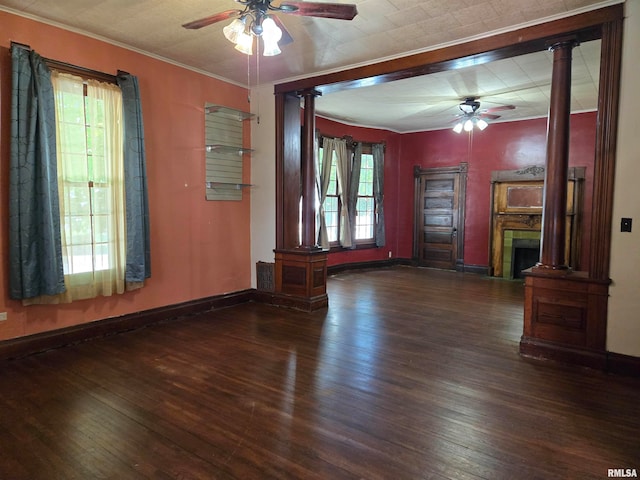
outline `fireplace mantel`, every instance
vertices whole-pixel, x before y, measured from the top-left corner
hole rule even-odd
[[[493,171],[491,178],[491,208],[489,254],[489,274],[493,276],[504,276],[504,231],[540,232],[542,221],[544,179],[545,171],[544,166],[534,165],[522,169]],[[567,239],[565,254],[571,268],[580,269],[580,228],[583,198],[583,187],[585,175],[585,167],[570,167],[568,178],[567,213],[566,217]],[[506,277],[513,277],[506,271]]]

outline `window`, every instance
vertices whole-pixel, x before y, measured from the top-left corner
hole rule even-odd
[[[327,230],[327,235],[330,243],[334,243],[338,242],[340,225],[339,218],[340,205],[338,193],[337,170],[337,161],[335,152],[333,152],[331,160],[330,179],[326,197],[324,201],[324,208],[325,222]],[[322,146],[319,150],[319,161],[321,171],[324,160]]]
[[[88,298],[98,295],[107,295],[124,292],[125,247],[122,109],[122,95],[119,87],[113,84],[78,77],[70,74],[52,71],[52,79],[56,104],[58,187],[60,207],[63,265],[67,290],[73,299]]]
[[[121,71],[115,76],[43,58],[26,46],[12,43],[11,132],[9,198],[9,296],[26,304],[59,303],[115,293],[141,288],[151,275],[149,218],[143,121],[138,80],[134,75]]]
[[[375,202],[373,188],[374,183],[373,176],[374,169],[373,160],[373,155],[370,153],[363,153],[361,159],[360,174],[358,188],[358,195],[356,205],[356,214],[355,237],[356,241],[374,240],[375,224]]]
[[[330,246],[338,246],[341,238],[341,231],[342,225],[340,215],[342,203],[346,197],[350,203],[349,214],[351,218],[352,242],[361,245],[368,245],[376,243],[376,223],[378,219],[376,213],[376,194],[374,184],[374,174],[375,168],[372,144],[360,144],[361,149],[356,149],[354,143],[348,150],[351,182],[358,180],[357,193],[354,197],[349,190],[349,186],[340,185],[337,172],[338,166],[338,161],[335,149],[332,149],[332,154],[327,191],[323,201],[324,221],[327,236]],[[320,176],[327,173],[323,167],[324,159],[324,147],[320,146],[318,155]],[[354,172],[352,167],[359,164],[355,157],[356,152],[360,152],[360,166],[358,172]]]

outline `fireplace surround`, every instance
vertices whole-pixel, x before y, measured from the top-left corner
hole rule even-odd
[[[491,208],[489,254],[490,263],[489,275],[510,279],[519,278],[518,272],[513,272],[513,240],[535,239],[539,245],[542,219],[545,166],[535,165],[521,169],[493,171],[491,178]],[[585,175],[585,167],[571,167],[569,170],[566,221],[566,234],[565,257],[573,270],[580,270],[580,248],[581,220],[583,205],[583,187]]]

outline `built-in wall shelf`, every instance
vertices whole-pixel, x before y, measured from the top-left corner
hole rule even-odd
[[[255,114],[248,112],[214,104],[207,104],[205,107],[205,114],[215,114],[239,121],[249,120],[254,118]]]
[[[215,144],[212,145],[206,145],[206,151],[209,152],[218,151],[226,153],[233,153],[241,155],[253,152],[253,149],[229,145]]]
[[[211,189],[221,188],[226,189],[239,189],[251,187],[254,185],[252,184],[235,183],[217,182],[206,182],[206,188]]]
[[[252,186],[243,181],[243,164],[245,160],[245,155],[251,155],[252,149],[244,146],[244,121],[254,116],[250,113],[215,104],[205,103],[205,142],[206,170],[205,183],[207,200],[213,200],[238,201],[242,200],[242,192],[244,188]]]

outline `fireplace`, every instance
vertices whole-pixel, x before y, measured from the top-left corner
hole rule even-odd
[[[540,255],[540,239],[514,239],[512,247],[512,257],[510,277],[512,279],[524,278],[521,272],[535,265],[539,261]]]
[[[510,280],[523,278],[522,271],[534,265],[539,261],[540,249],[540,231],[526,230],[503,230],[503,248],[502,277]]]
[[[534,265],[539,261],[540,241],[540,232],[542,228],[542,209],[544,186],[544,166],[532,166],[518,170],[509,170],[493,171],[491,181],[491,217],[489,251],[490,258],[489,275],[510,279],[519,278],[521,271]],[[567,234],[565,249],[565,258],[569,266],[579,270],[580,251],[581,207],[583,202],[582,191],[585,171],[585,167],[570,167],[569,172],[566,220],[565,226]]]

